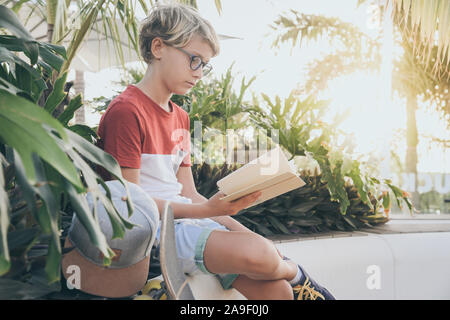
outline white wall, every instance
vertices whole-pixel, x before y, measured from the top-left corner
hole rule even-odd
[[[450,299],[450,232],[435,232],[433,233],[371,234],[366,236],[338,238],[319,239],[280,243],[276,244],[280,251],[305,267],[307,272],[320,283],[325,286],[339,299]],[[380,281],[378,287],[376,281],[378,276]]]

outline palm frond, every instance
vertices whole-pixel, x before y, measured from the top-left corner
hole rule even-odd
[[[422,57],[423,60],[427,65],[433,57],[432,52],[433,46],[437,46],[438,49],[436,53],[434,71],[444,70],[447,74],[450,64],[450,59],[448,54],[450,41],[450,2],[447,0],[392,0],[392,13],[394,20],[399,22],[399,26],[403,31],[408,33],[414,40],[414,52]],[[389,0],[385,1],[389,4]]]

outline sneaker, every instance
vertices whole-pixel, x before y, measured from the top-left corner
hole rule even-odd
[[[335,297],[325,288],[320,285],[310,277],[300,265],[298,266],[302,272],[302,275],[298,285],[293,286],[294,300],[335,300]]]

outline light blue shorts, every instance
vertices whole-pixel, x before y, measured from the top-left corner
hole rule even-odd
[[[208,271],[204,263],[204,251],[208,237],[213,230],[228,230],[226,227],[208,218],[202,219],[175,219],[175,235],[178,258],[180,259],[183,271],[186,275],[194,275],[200,273],[215,275],[219,280],[224,289],[230,289],[233,282],[237,277],[237,274],[214,274]],[[160,224],[157,231],[156,242],[159,243],[160,239]]]

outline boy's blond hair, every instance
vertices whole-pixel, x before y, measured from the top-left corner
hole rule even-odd
[[[152,9],[150,14],[143,22],[140,31],[139,37],[140,53],[145,62],[150,64],[154,58],[151,49],[151,43],[155,37],[159,37],[167,44],[176,47],[182,47],[188,44],[194,35],[198,35],[209,44],[213,52],[213,56],[218,55],[220,48],[217,35],[209,21],[201,17],[195,8],[189,6],[178,4],[157,4]]]

